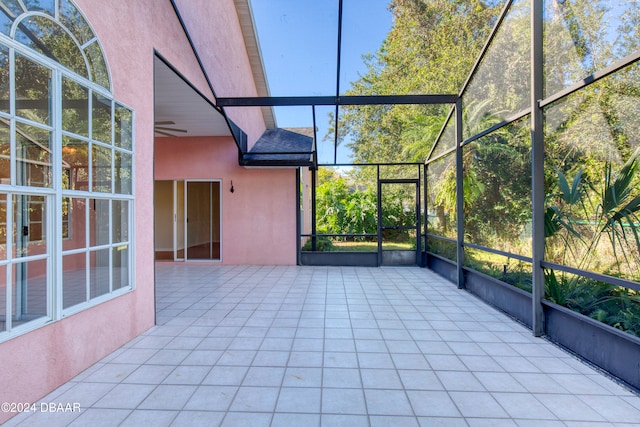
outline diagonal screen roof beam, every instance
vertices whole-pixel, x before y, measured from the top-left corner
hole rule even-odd
[[[294,97],[237,97],[217,98],[217,105],[221,107],[247,107],[290,106],[351,105],[383,105],[406,104],[422,105],[429,104],[455,104],[459,95],[449,94],[429,94],[427,95],[384,95],[362,96],[326,96]]]

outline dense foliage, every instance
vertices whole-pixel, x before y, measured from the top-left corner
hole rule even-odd
[[[347,95],[423,94],[458,93],[469,73],[501,7],[495,2],[475,0],[392,0],[389,7],[394,17],[394,25],[379,51],[365,58],[368,70],[361,78],[352,84]],[[343,137],[349,133],[354,161],[360,163],[404,161],[424,161],[441,127],[448,109],[442,106],[389,105],[383,106],[356,106],[344,108],[345,113],[341,115],[340,133]]]
[[[547,217],[546,261],[638,282],[640,272],[640,175],[635,154],[640,146],[640,64],[636,62],[545,107],[545,186]],[[531,165],[529,124],[531,52],[529,1],[515,0],[463,93],[463,138],[469,138],[517,115],[521,118],[463,146],[465,241],[525,256],[531,255]],[[380,51],[367,57],[368,70],[347,92],[352,95],[459,93],[502,7],[499,1],[392,0],[390,6],[395,22]],[[640,45],[640,2],[570,0],[545,2],[544,23],[544,97],[548,97],[576,83],[589,80],[592,75],[637,52]],[[456,146],[454,120],[449,121],[435,150],[433,145],[443,127],[450,107],[403,105],[395,106],[356,106],[343,109],[339,131],[341,140],[349,145],[356,163],[425,161],[431,152],[442,154]],[[635,334],[640,324],[637,293],[631,290],[547,271],[547,298]],[[428,232],[455,239],[456,187],[454,155],[446,155],[428,165],[427,202]],[[469,252],[465,264],[526,289],[530,286],[530,268],[483,256]],[[429,242],[429,249],[449,258],[455,258],[444,241]]]
[[[377,186],[357,186],[346,177],[336,174],[330,179],[324,179],[316,190],[317,228],[319,234],[377,234],[378,225]],[[416,221],[415,202],[406,204],[408,197],[401,192],[396,191],[384,196],[381,203],[382,211],[382,223],[386,225],[414,225]],[[376,237],[358,236],[348,236],[343,240],[356,241],[375,241]],[[397,240],[405,240],[409,238],[405,235],[392,236]]]

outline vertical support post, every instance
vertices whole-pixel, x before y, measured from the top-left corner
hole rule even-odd
[[[543,97],[543,1],[531,0],[531,130],[532,156],[532,329],[534,336],[542,336],[545,331],[543,306],[541,302],[544,296],[544,289],[545,285],[544,274],[541,263],[544,259],[544,247],[545,243],[544,228],[544,217],[545,213],[544,202],[545,195],[544,184],[544,155],[543,112],[538,103]]]
[[[213,199],[214,192],[213,189],[213,182],[208,182],[209,188],[209,259],[213,259],[213,227],[214,221],[213,206],[214,208]],[[115,212],[112,212],[111,219],[112,217],[112,222],[115,218]],[[110,290],[113,291],[113,289]]]
[[[462,125],[463,116],[462,111],[462,100],[459,96],[455,107],[456,115],[456,210],[457,216],[456,220],[457,230],[457,284],[459,289],[465,288],[463,267],[464,265],[464,249],[463,245],[464,237],[464,209],[463,164],[462,147],[461,145],[463,140]]]
[[[416,201],[416,221],[415,225],[416,237],[416,266],[421,264],[422,243],[421,232],[421,204],[420,181],[419,177],[416,185],[415,193]],[[419,176],[419,170],[417,175]]]
[[[296,178],[295,182],[296,188],[296,265],[300,265],[301,243],[301,236],[302,232],[301,227],[301,207],[300,209],[301,201],[301,178],[302,168],[296,168]]]
[[[311,218],[312,250],[314,253],[317,249],[317,240],[316,235],[317,231],[316,226],[316,190],[317,172],[317,168],[311,169]]]
[[[425,252],[425,256],[423,259],[422,267],[426,267],[427,261],[426,263],[427,257],[426,253],[429,247],[427,233],[428,235],[428,211],[429,207],[428,200],[428,164],[422,165],[424,188],[423,186],[424,208],[423,231],[425,239],[424,240],[424,246],[423,251]]]
[[[378,252],[378,266],[382,265],[382,188],[380,180],[380,165],[376,165],[377,181],[377,230]]]
[[[421,266],[422,248],[422,237],[421,233],[422,229],[422,214],[421,191],[420,193],[421,185],[421,176],[420,178],[421,171],[421,167],[419,164],[417,167],[417,176],[416,199],[416,211],[416,236],[417,240],[416,245],[416,264]]]

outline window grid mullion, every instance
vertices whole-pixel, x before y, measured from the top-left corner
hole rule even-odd
[[[87,157],[88,190],[89,192],[93,192],[93,130],[93,89],[90,89],[88,95],[88,131],[89,139]]]
[[[89,302],[91,298],[90,289],[90,282],[91,278],[90,263],[91,258],[90,245],[90,208],[89,204],[90,200],[89,198],[85,198],[85,235],[85,277],[85,302]]]
[[[13,230],[14,226],[13,217],[13,193],[8,193],[6,197],[6,219],[7,223],[6,242],[6,251],[8,264],[7,267],[7,284],[6,288],[7,292],[7,301],[6,322],[5,327],[7,332],[11,332],[12,328],[13,307],[12,300],[13,264]]]
[[[9,128],[10,136],[10,186],[16,186],[16,165],[17,163],[15,131],[16,127],[15,118],[16,114],[15,113],[15,49],[10,48],[9,52],[9,64],[10,68],[9,79],[9,104],[10,124]]]
[[[64,288],[63,273],[63,244],[62,221],[62,105],[62,74],[54,69],[52,78],[55,83],[52,89],[52,101],[53,127],[50,160],[52,164],[52,184],[55,191],[54,202],[49,204],[53,207],[46,212],[49,216],[48,224],[53,224],[53,227],[47,227],[47,244],[48,254],[61,254],[58,256],[50,256],[49,265],[52,270],[49,276],[52,280],[48,280],[49,292],[53,300],[51,304],[53,321],[61,318],[63,307],[63,292]],[[56,14],[58,9],[56,6]]]

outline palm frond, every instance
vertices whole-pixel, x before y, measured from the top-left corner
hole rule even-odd
[[[638,162],[638,151],[636,151],[627,161],[615,176],[612,171],[612,166],[611,162],[607,162],[605,166],[605,184],[603,190],[601,203],[604,216],[619,208],[620,205],[624,204],[631,195],[634,189],[633,182],[640,165]]]

